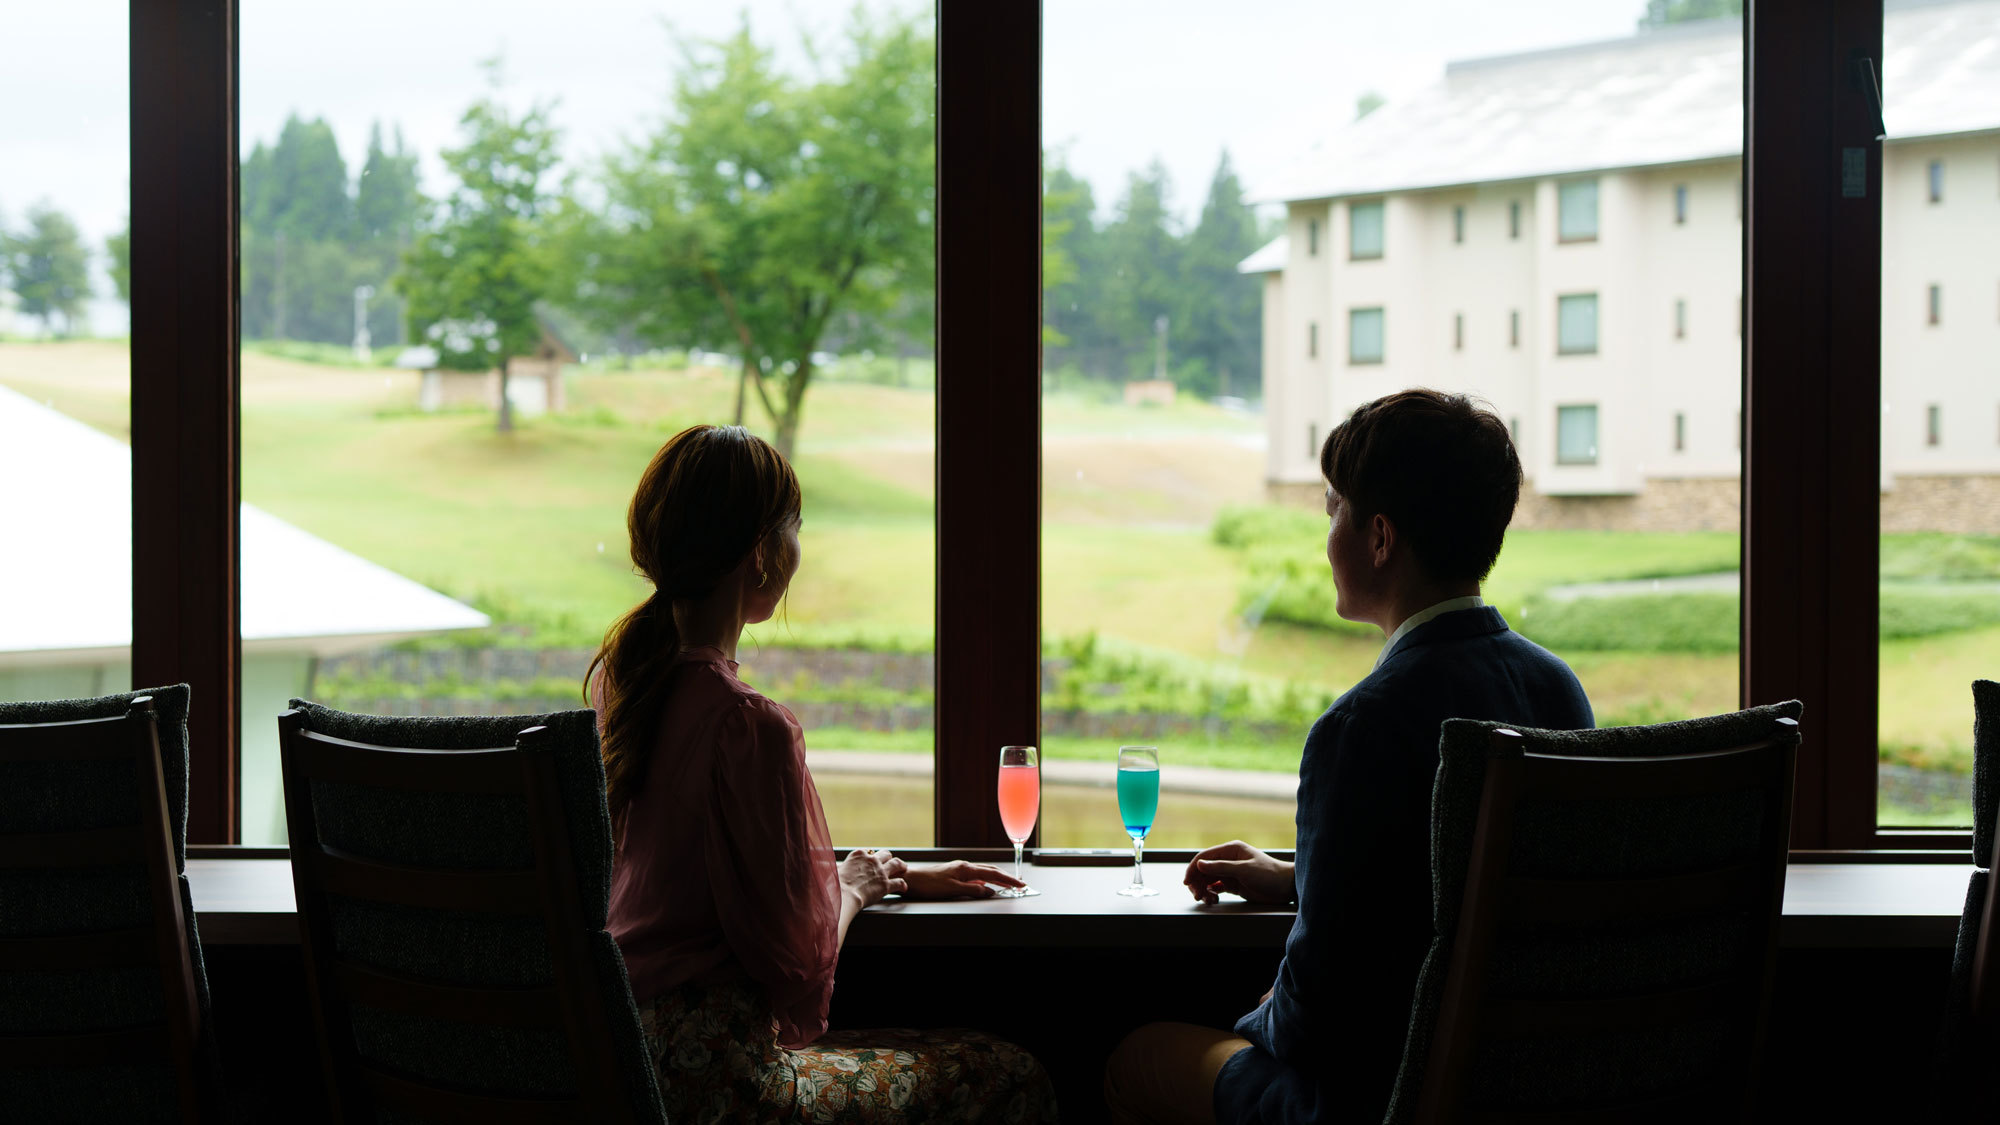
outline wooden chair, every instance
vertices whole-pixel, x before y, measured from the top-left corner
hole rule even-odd
[[[593,713],[587,711],[511,719],[382,719],[344,714],[296,701],[279,719],[285,797],[302,938],[335,1120],[368,1123],[401,1115],[431,1121],[664,1123],[665,1119],[622,959],[605,929],[612,845]]]
[[[2000,683],[1982,679],[1972,684],[1975,711],[1974,746],[1972,870],[1956,939],[1936,1080],[1939,1116],[1993,1119],[2000,1114],[2000,1084],[1991,1077],[1990,1061],[2000,1046],[2000,881],[1993,876],[2000,861],[2000,745]]]
[[[199,1122],[219,1119],[220,1093],[206,1021],[208,997],[184,870],[188,686],[178,686],[98,699],[0,705],[0,969],[0,1117],[19,1121]]]
[[[1766,1021],[1788,846],[1800,705],[1794,703],[1679,723],[1577,732],[1545,732],[1458,720],[1445,723],[1434,803],[1433,850],[1435,938],[1423,967],[1390,1121],[1622,1122],[1740,1120],[1750,1110]]]

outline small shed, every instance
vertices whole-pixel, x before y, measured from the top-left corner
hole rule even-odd
[[[514,410],[523,413],[561,412],[565,405],[562,374],[564,365],[578,362],[578,354],[547,325],[542,323],[540,340],[531,354],[514,357],[509,366],[508,395]],[[437,352],[430,347],[408,348],[398,359],[398,366],[416,366],[422,370],[418,407],[427,412],[470,407],[499,410],[502,377],[497,369],[477,373],[436,368]]]
[[[1123,401],[1126,406],[1150,405],[1155,406],[1172,406],[1175,400],[1176,385],[1172,380],[1155,379],[1128,381],[1123,388]]]

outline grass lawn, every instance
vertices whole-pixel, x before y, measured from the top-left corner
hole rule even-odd
[[[640,472],[665,436],[688,423],[732,417],[735,375],[720,369],[573,373],[567,415],[524,419],[515,434],[497,435],[487,414],[418,414],[414,372],[337,366],[251,349],[243,360],[242,462],[245,499],[325,539],[486,610],[519,634],[515,643],[589,644],[646,589],[629,571],[623,540],[626,503]],[[1044,401],[1043,627],[1052,639],[1085,636],[1223,681],[1337,694],[1369,671],[1380,639],[1273,620],[1247,629],[1238,610],[1255,552],[1218,545],[1211,533],[1218,513],[1261,497],[1261,421],[1192,401],[1143,409],[1062,392]],[[806,490],[803,567],[782,620],[754,629],[750,644],[858,643],[923,648],[930,643],[934,597],[932,392],[863,383],[823,382],[809,396],[797,466]],[[1969,680],[2000,673],[2000,625],[1882,645],[1882,740],[1886,756],[1907,765],[1964,769],[1970,755]],[[1510,535],[1487,594],[1532,635],[1520,610],[1551,585],[1730,570],[1738,560],[1736,535],[1518,531]],[[1603,722],[1641,722],[1733,708],[1737,695],[1734,654],[1567,651]],[[129,363],[123,341],[0,344],[0,381],[119,437],[128,437]],[[2000,540],[1900,535],[1885,541],[1885,572],[1899,582],[2000,578]],[[1224,737],[1186,740],[1178,761],[1274,769],[1294,768],[1298,741]],[[1325,531],[1323,515],[1271,513],[1279,542],[1311,571]],[[928,749],[930,739],[826,729],[813,742],[832,748]],[[1099,756],[1102,746],[1056,742],[1054,756]]]

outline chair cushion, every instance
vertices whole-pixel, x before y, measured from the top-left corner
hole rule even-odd
[[[0,787],[0,825],[9,831],[67,830],[134,821],[138,812],[129,802],[136,796],[130,785],[104,783],[107,763],[78,763],[72,767],[51,768],[35,778],[9,772],[17,781]],[[184,870],[188,789],[188,717],[190,689],[186,683],[85,699],[32,702],[0,703],[0,724],[53,723],[124,716],[135,697],[151,696],[157,717],[163,777],[178,869]]]

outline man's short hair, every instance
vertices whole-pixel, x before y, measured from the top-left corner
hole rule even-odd
[[[1421,569],[1434,581],[1483,580],[1495,562],[1519,498],[1524,475],[1507,426],[1484,403],[1471,397],[1413,388],[1362,405],[1328,435],[1321,451],[1320,468],[1330,487],[1363,519],[1385,514],[1409,544]]]

